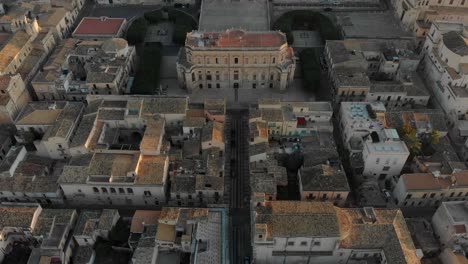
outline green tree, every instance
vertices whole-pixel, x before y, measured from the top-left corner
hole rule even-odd
[[[433,129],[429,137],[429,140],[430,144],[434,145],[438,144],[440,139],[440,135],[439,131],[438,131],[434,129]]]
[[[321,35],[323,41],[330,40],[336,40],[341,39],[341,34],[339,30],[330,18],[318,12],[310,10],[294,10],[284,14],[275,21],[273,25],[273,29],[283,31],[287,36],[289,44],[292,44],[294,40],[291,36],[292,36],[291,31],[296,30],[318,30]]]
[[[416,154],[420,153],[422,145],[422,144],[416,134],[416,132],[410,134],[406,134],[402,137],[405,142],[408,148],[412,154]]]
[[[169,9],[168,13],[168,17],[170,21],[174,23],[175,25],[173,36],[173,42],[180,45],[184,45],[187,33],[197,28],[197,23],[195,19],[193,17],[186,13],[176,9]]]
[[[409,124],[405,124],[402,129],[404,135],[409,135],[416,134],[416,130],[410,125]]]
[[[142,17],[140,17],[134,21],[128,29],[126,38],[129,43],[129,44],[133,45],[141,43],[144,41],[148,27],[148,23],[147,20]]]
[[[163,19],[163,14],[162,10],[155,10],[153,11],[144,13],[144,18],[151,24],[156,24],[162,21]]]
[[[300,54],[299,53],[300,57],[302,70],[304,86],[305,86],[306,90],[313,90],[313,91],[318,89],[320,85],[320,65],[319,56],[318,53],[320,52],[313,48],[304,49]]]
[[[156,89],[159,87],[160,79],[160,68],[162,57],[162,45],[159,43],[146,43],[143,49],[143,54],[139,60],[139,66],[136,74],[135,81],[132,87],[132,94],[154,94]]]

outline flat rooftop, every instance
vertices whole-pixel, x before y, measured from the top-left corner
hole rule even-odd
[[[409,156],[409,151],[406,145],[403,141],[388,141],[375,143],[366,141],[364,145],[367,149],[368,149],[369,153],[408,153]]]
[[[389,12],[379,13],[357,12],[348,12],[338,15],[337,19],[339,24],[343,30],[345,38],[353,38],[351,37],[359,38],[363,37],[388,39],[393,38],[399,39],[405,37],[412,37],[410,33],[406,32],[402,27],[399,22],[394,16],[390,10]]]
[[[97,17],[84,17],[78,26],[73,33],[73,36],[78,35],[116,35],[125,22],[125,18],[119,18]]]
[[[267,0],[240,1],[218,0],[207,0],[202,1],[201,12],[199,22],[199,30],[204,32],[211,31],[219,31],[234,28],[243,29],[251,31],[260,31],[269,30],[270,27]]]
[[[443,204],[452,218],[453,218],[454,222],[468,222],[468,207],[466,202],[464,201],[460,201],[462,202],[444,202]]]

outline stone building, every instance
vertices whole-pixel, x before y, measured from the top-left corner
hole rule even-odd
[[[88,105],[76,130],[75,135],[67,146],[72,157],[69,164],[65,166],[58,181],[65,196],[70,203],[91,204],[137,205],[139,206],[158,205],[166,202],[169,162],[168,153],[170,145],[165,138],[165,130],[182,124],[187,109],[188,101],[186,97],[175,98],[167,97],[133,96],[128,97],[111,95],[101,96],[94,95],[89,97]]]
[[[8,124],[13,123],[18,115],[24,108],[30,100],[30,96],[20,75],[18,74],[12,76],[0,76],[0,124]]]
[[[381,209],[368,207],[362,208],[338,208],[327,202],[293,201],[263,201],[259,199],[252,208],[252,235],[253,255],[256,263],[387,263],[409,263],[413,264],[420,263],[412,240],[400,209]]]
[[[395,14],[401,21],[404,27],[413,32],[416,37],[426,37],[433,21],[446,21],[468,23],[468,1],[462,0],[392,0],[390,1],[394,8]]]
[[[399,206],[403,206],[407,207],[411,206],[439,206],[441,202],[450,201],[466,201],[468,194],[468,170],[458,170],[458,169],[450,173],[435,172],[431,173],[413,173],[401,175],[398,182],[393,190],[393,194],[395,198],[395,203]]]
[[[407,40],[390,39],[384,41],[376,39],[348,39],[344,40],[328,40],[325,45],[324,56],[325,63],[328,70],[328,75],[332,89],[331,90],[333,101],[336,107],[340,102],[359,101],[365,101],[369,102],[382,101],[386,106],[427,105],[430,96],[416,70],[420,60],[419,56],[414,51],[414,42]]]
[[[177,69],[179,85],[191,92],[196,90],[217,88],[232,89],[253,89],[268,88],[280,90],[286,90],[291,84],[294,77],[295,61],[293,49],[288,46],[285,34],[271,31],[263,32],[248,32],[241,30],[228,30],[224,32],[214,32],[210,33],[196,32],[188,33],[184,49],[180,49],[177,62]]]
[[[55,50],[42,68],[42,71],[37,74],[32,81],[32,86],[39,100],[61,99],[74,100],[84,100],[87,94],[121,94],[127,92],[128,88],[128,80],[135,73],[136,55],[136,51],[134,46],[129,46],[126,40],[119,38],[110,38],[103,41],[85,41],[81,42],[73,39],[68,39],[60,44]]]

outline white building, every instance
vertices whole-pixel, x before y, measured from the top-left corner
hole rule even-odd
[[[423,49],[425,56],[423,62],[425,76],[428,81],[432,83],[431,87],[436,98],[446,113],[451,123],[456,123],[457,120],[462,119],[468,112],[468,92],[467,88],[468,84],[468,29],[463,24],[443,22],[434,22],[431,27],[430,32],[427,36]]]
[[[351,151],[355,151],[359,152],[362,151],[363,138],[374,132],[382,131],[384,128],[384,124],[382,123],[382,119],[386,110],[382,102],[369,103],[359,102],[342,102],[341,104],[339,117],[340,119],[340,126],[344,145]]]
[[[443,202],[439,207],[432,218],[433,229],[441,244],[442,248],[448,248],[463,255],[466,253],[466,247],[468,244],[468,234],[467,230],[468,224],[468,205],[466,201],[453,201],[451,202]]]
[[[342,131],[342,137],[346,148],[354,155],[360,156],[362,153],[362,160],[364,164],[364,168],[363,175],[376,178],[380,180],[385,180],[399,175],[410,153],[406,145],[400,138],[396,130],[386,128],[385,115],[386,110],[382,102],[369,103],[359,102],[342,102],[340,110],[340,124]]]
[[[372,133],[370,139],[366,140],[362,153],[364,164],[364,168],[363,175],[376,177],[380,180],[384,180],[393,177],[399,176],[402,169],[405,164],[410,153],[404,142],[400,139],[396,130],[394,129],[384,129],[382,133]]]

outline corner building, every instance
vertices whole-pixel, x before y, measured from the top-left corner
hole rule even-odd
[[[286,35],[278,31],[248,32],[241,30],[229,30],[215,33],[194,32],[188,33],[184,49],[180,49],[177,61],[177,70],[179,85],[190,92],[205,89],[231,89],[235,88],[248,89],[267,88],[281,90],[286,90],[293,82],[295,67],[295,61],[293,49],[287,45]]]

